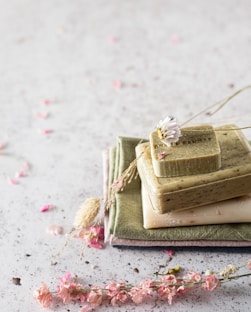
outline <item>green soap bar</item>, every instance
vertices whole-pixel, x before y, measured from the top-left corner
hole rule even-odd
[[[158,132],[156,131],[151,132],[150,137],[150,144],[153,167],[155,175],[159,177],[171,177],[187,175],[191,175],[211,172],[220,169],[221,165],[221,151],[214,129],[211,125],[201,125],[203,126],[189,127],[181,129],[181,136],[178,142],[174,143],[169,147],[168,147],[162,142],[158,136]]]
[[[136,153],[138,158],[137,165],[140,177],[149,195],[154,210],[159,213],[164,213],[186,209],[220,201],[251,193],[251,153],[250,146],[240,130],[234,129],[237,127],[232,125],[227,125],[215,129],[216,136],[220,146],[221,152],[221,168],[216,171],[208,173],[178,177],[157,177],[154,173],[149,143],[145,143],[141,144],[136,147]]]

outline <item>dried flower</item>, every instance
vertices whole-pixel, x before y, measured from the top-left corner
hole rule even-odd
[[[225,268],[220,271],[219,275],[225,279],[227,279],[230,277],[228,276],[237,272],[239,268],[234,266],[230,264],[229,265],[225,267]]]
[[[158,159],[160,159],[160,160],[165,158],[168,154],[165,152],[159,152],[157,155]]]
[[[114,306],[119,302],[121,303],[125,303],[128,300],[129,296],[129,295],[126,288],[126,283],[124,282],[119,283],[115,282],[112,282],[112,283],[106,286],[105,288],[107,292],[107,297],[110,301],[111,305]]]
[[[212,274],[213,275],[210,275],[204,278],[204,280],[202,286],[205,290],[210,291],[212,291],[220,285],[220,281],[219,280],[216,276]]]
[[[33,295],[36,300],[38,300],[43,307],[46,308],[50,307],[52,302],[52,294],[49,289],[47,285],[43,282],[42,281],[41,287],[39,289],[35,290]]]
[[[70,273],[67,272],[62,279],[61,277],[60,279],[60,283],[57,287],[57,296],[62,299],[63,303],[65,304],[71,301],[74,301],[79,300],[83,303],[86,299],[86,296],[83,290],[83,286],[80,284],[76,283],[76,279],[72,278]]]
[[[74,224],[73,224],[75,229],[79,229],[80,230],[89,227],[92,223],[97,215],[100,209],[100,199],[98,198],[90,198],[86,200],[85,201],[80,207],[75,216]]]
[[[140,304],[146,299],[151,297],[155,300],[157,298],[166,299],[168,304],[172,304],[177,295],[184,293],[191,289],[200,287],[207,291],[213,291],[220,285],[221,281],[228,281],[247,276],[251,276],[251,274],[234,275],[225,280],[221,276],[219,279],[220,273],[214,273],[207,276],[197,272],[189,271],[188,274],[182,277],[176,276],[172,274],[167,274],[157,280],[144,280],[134,286],[126,282],[119,282],[113,281],[103,287],[90,285],[86,286],[77,282],[77,278],[72,278],[70,273],[66,273],[63,277],[59,279],[59,283],[56,294],[57,299],[61,299],[64,304],[73,301],[79,301],[84,304],[82,307],[81,312],[88,312],[102,305],[102,303],[107,299],[112,306],[119,304],[124,304],[130,301],[134,302],[136,304]],[[34,296],[44,307],[50,307],[52,300],[52,294],[44,282],[39,289],[35,291]],[[229,265],[221,271],[235,272],[237,267]],[[251,263],[251,259],[247,261],[248,269]]]
[[[172,116],[168,116],[162,121],[161,119],[157,125],[157,127],[158,135],[160,139],[166,146],[170,147],[172,142],[177,142],[181,136],[181,133],[180,128],[177,123],[176,120],[176,118]]]
[[[102,226],[92,226],[88,228],[80,230],[78,234],[78,237],[82,239],[86,242],[88,247],[92,247],[94,248],[101,249],[104,247],[102,242],[104,238],[104,227]]]
[[[247,260],[246,264],[248,269],[251,270],[251,259]]]

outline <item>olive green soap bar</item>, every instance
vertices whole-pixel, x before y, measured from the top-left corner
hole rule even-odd
[[[159,177],[171,177],[187,175],[191,175],[210,172],[218,170],[221,166],[221,151],[214,129],[211,125],[201,125],[203,126],[189,127],[181,129],[181,136],[178,142],[174,143],[169,147],[162,143],[159,137],[157,131],[153,131],[150,135],[150,144],[153,167],[155,175]]]
[[[250,146],[240,130],[235,129],[236,127],[232,125],[227,125],[215,129],[216,136],[221,150],[221,169],[208,173],[175,177],[157,177],[154,172],[150,148],[150,143],[142,143],[136,147],[136,154],[138,158],[137,163],[138,171],[142,182],[148,194],[154,210],[159,213],[166,213],[204,205],[232,198],[251,193],[251,155]]]

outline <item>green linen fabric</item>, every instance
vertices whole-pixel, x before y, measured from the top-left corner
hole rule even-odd
[[[115,198],[109,212],[109,233],[119,238],[128,239],[147,240],[151,241],[158,240],[174,240],[178,241],[187,240],[208,240],[247,241],[251,241],[251,223],[208,225],[202,225],[181,227],[154,229],[143,229],[143,217],[141,201],[141,182],[138,176],[136,179],[126,186],[122,192],[116,193]],[[110,186],[114,182],[136,157],[135,152],[135,148],[138,143],[142,142],[142,140],[138,138],[119,137],[117,141],[117,147],[110,150],[109,179]]]

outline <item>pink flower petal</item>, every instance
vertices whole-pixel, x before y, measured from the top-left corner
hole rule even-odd
[[[21,171],[26,172],[30,169],[30,166],[28,162],[24,162],[21,166]]]
[[[0,145],[0,150],[2,150],[6,148],[7,144],[5,142],[1,142]]]
[[[171,42],[174,44],[176,44],[180,43],[180,37],[178,35],[174,34],[170,37]]]
[[[113,36],[109,36],[107,39],[108,42],[111,43],[115,43],[119,40],[117,38]]]
[[[52,104],[52,100],[48,99],[45,99],[43,102],[43,104],[47,106]]]
[[[47,135],[52,133],[54,131],[51,129],[42,129],[44,130],[40,130],[42,134],[43,134]]]
[[[20,171],[16,173],[15,176],[17,178],[21,178],[25,177],[25,173],[22,171]]]
[[[163,152],[159,152],[157,155],[158,159],[164,159],[167,155],[167,153]]]
[[[120,80],[117,80],[113,81],[113,87],[116,89],[121,89],[123,84],[122,83]]]
[[[164,250],[164,253],[171,257],[174,255],[174,251],[172,250]]]
[[[44,205],[42,208],[41,206],[40,212],[43,213],[48,211],[54,208],[55,207],[51,204],[48,204]]]
[[[36,116],[38,119],[43,119],[43,120],[48,118],[49,117],[49,113],[47,112],[48,113],[38,112],[37,111]]]
[[[18,181],[9,177],[8,176],[7,180],[10,185],[17,185],[20,183]]]
[[[63,233],[63,228],[60,226],[52,224],[52,225],[49,226],[46,231],[47,231],[48,234],[55,235],[55,236],[62,235]]]

